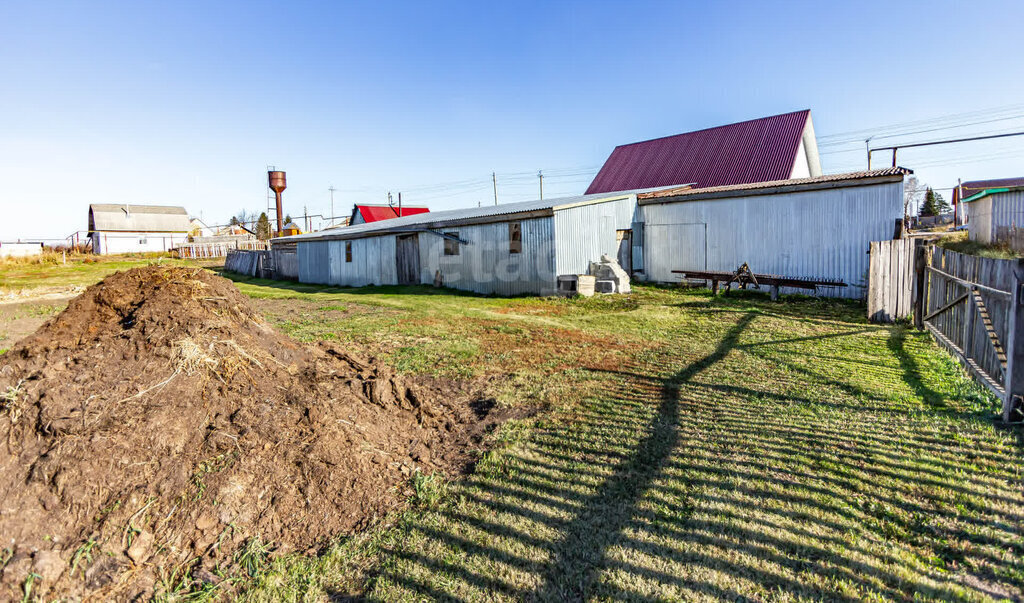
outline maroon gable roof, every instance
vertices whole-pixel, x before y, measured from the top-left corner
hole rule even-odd
[[[963,198],[967,198],[990,188],[1004,188],[1024,186],[1024,177],[1008,178],[989,180],[962,182]],[[959,188],[954,188],[952,198],[952,204],[958,203],[961,197]]]
[[[587,190],[587,194],[676,185],[692,184],[699,188],[788,179],[791,175],[797,152],[810,111],[805,110],[768,117],[616,147]]]

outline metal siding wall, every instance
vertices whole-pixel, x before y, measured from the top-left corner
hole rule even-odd
[[[967,204],[968,210],[968,227],[969,239],[987,244],[992,242],[993,228],[994,221],[993,214],[993,196],[988,196]]]
[[[149,233],[116,231],[96,232],[100,244],[97,248],[94,238],[94,247],[100,255],[128,253],[144,253],[168,251],[181,243],[187,243],[187,235],[183,233]],[[143,245],[140,240],[146,240]]]
[[[608,254],[615,258],[617,251],[616,230],[632,229],[637,211],[636,198],[632,196],[622,200],[584,205],[555,211],[554,224],[556,245],[555,264],[556,274],[587,274],[590,262],[599,261],[602,254]],[[623,267],[628,271],[630,267]]]
[[[1024,227],[1024,191],[1010,191],[1003,193],[997,193],[990,196],[991,202],[992,221],[991,232],[992,242],[999,242],[1016,243],[1015,239],[1019,239],[1021,235],[1016,232]]]
[[[892,239],[895,220],[902,216],[903,183],[899,182],[837,189],[647,205],[640,208],[645,224],[645,264],[647,280],[678,283],[680,277],[670,271],[682,269],[732,271],[746,261],[754,272],[800,277],[837,278],[847,282],[847,288],[821,289],[821,295],[863,298],[866,292],[869,242]],[[694,227],[664,228],[669,225],[706,224],[706,259],[679,253],[695,246],[676,239],[676,233],[695,232]]]
[[[299,242],[297,245],[299,281],[304,283],[327,284],[355,287],[369,285],[393,284],[397,282],[395,277],[394,236],[384,236],[352,240],[353,252],[353,262],[345,262],[345,241],[336,240],[328,241]]]
[[[298,242],[297,247],[299,270],[299,281],[304,283],[319,284],[328,284],[330,280],[327,242]]]
[[[522,253],[509,254],[509,222],[444,228],[443,232],[457,232],[460,238],[469,243],[461,246],[459,256],[444,256],[443,237],[420,232],[421,281],[426,284],[433,283],[436,272],[440,270],[444,286],[486,294],[508,295],[531,294],[549,295],[555,293],[554,252],[554,223],[551,217],[521,220]]]

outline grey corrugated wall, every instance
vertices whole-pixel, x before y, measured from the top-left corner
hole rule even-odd
[[[902,217],[903,182],[895,182],[815,191],[666,203],[641,206],[640,211],[645,223],[644,244],[646,279],[658,282],[679,282],[679,275],[670,271],[680,269],[730,271],[746,261],[754,272],[789,276],[841,279],[851,286],[833,290],[823,289],[821,294],[863,299],[865,295],[869,242],[892,239],[895,221]]]
[[[454,233],[468,244],[459,244],[459,255],[445,256],[443,238],[435,234],[420,232],[419,237],[422,283],[433,283],[436,271],[440,271],[443,284],[453,288],[487,294],[508,295],[531,294],[551,295],[556,289],[554,266],[554,223],[551,217],[521,220],[522,252],[517,254],[509,253],[509,222],[500,222],[491,224],[449,227],[439,230]]]
[[[590,262],[599,261],[602,254],[609,254],[612,258],[616,257],[618,246],[616,239],[616,230],[626,230],[631,228],[637,212],[636,196],[620,200],[579,206],[556,210],[554,218],[554,224],[556,241],[555,266],[556,274],[587,274]]]
[[[992,234],[995,242],[1008,243],[1015,249],[1023,249],[1024,227],[1024,191],[1009,191],[1002,193],[996,193],[992,195]]]
[[[346,241],[337,240],[302,242],[297,243],[300,282],[346,286],[384,285],[397,284],[395,257],[395,236],[391,235],[351,240],[352,246],[352,262],[346,262],[345,245]]]
[[[969,238],[984,244],[989,244],[993,242],[994,229],[993,208],[994,196],[988,196],[965,204],[968,209],[968,226]]]

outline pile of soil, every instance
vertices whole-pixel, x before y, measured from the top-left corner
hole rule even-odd
[[[298,345],[269,327],[231,282],[201,269],[147,267],[114,274],[70,302],[66,309],[0,358],[0,597],[21,596],[27,581],[34,593],[65,597],[131,600],[174,589],[191,579],[215,583],[271,546],[276,552],[313,552],[336,536],[366,527],[408,498],[410,478],[416,471],[453,473],[463,468],[485,434],[505,417],[472,386],[436,380],[401,378],[379,364],[334,344]]]

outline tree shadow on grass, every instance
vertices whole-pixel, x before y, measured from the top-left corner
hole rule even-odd
[[[944,410],[949,409],[945,396],[929,387],[924,378],[919,365],[913,354],[906,349],[907,325],[896,325],[891,328],[887,344],[888,348],[897,359],[903,374],[904,380],[931,409]]]
[[[726,334],[713,352],[695,361],[665,381],[661,393],[661,402],[656,416],[631,458],[618,465],[614,471],[594,493],[582,502],[582,510],[567,526],[561,541],[553,545],[555,556],[548,565],[543,582],[533,594],[538,600],[580,600],[585,597],[601,568],[606,548],[633,516],[637,502],[642,498],[679,443],[679,407],[678,400],[679,386],[722,359],[736,346],[741,334],[756,317],[756,313],[746,313]]]

